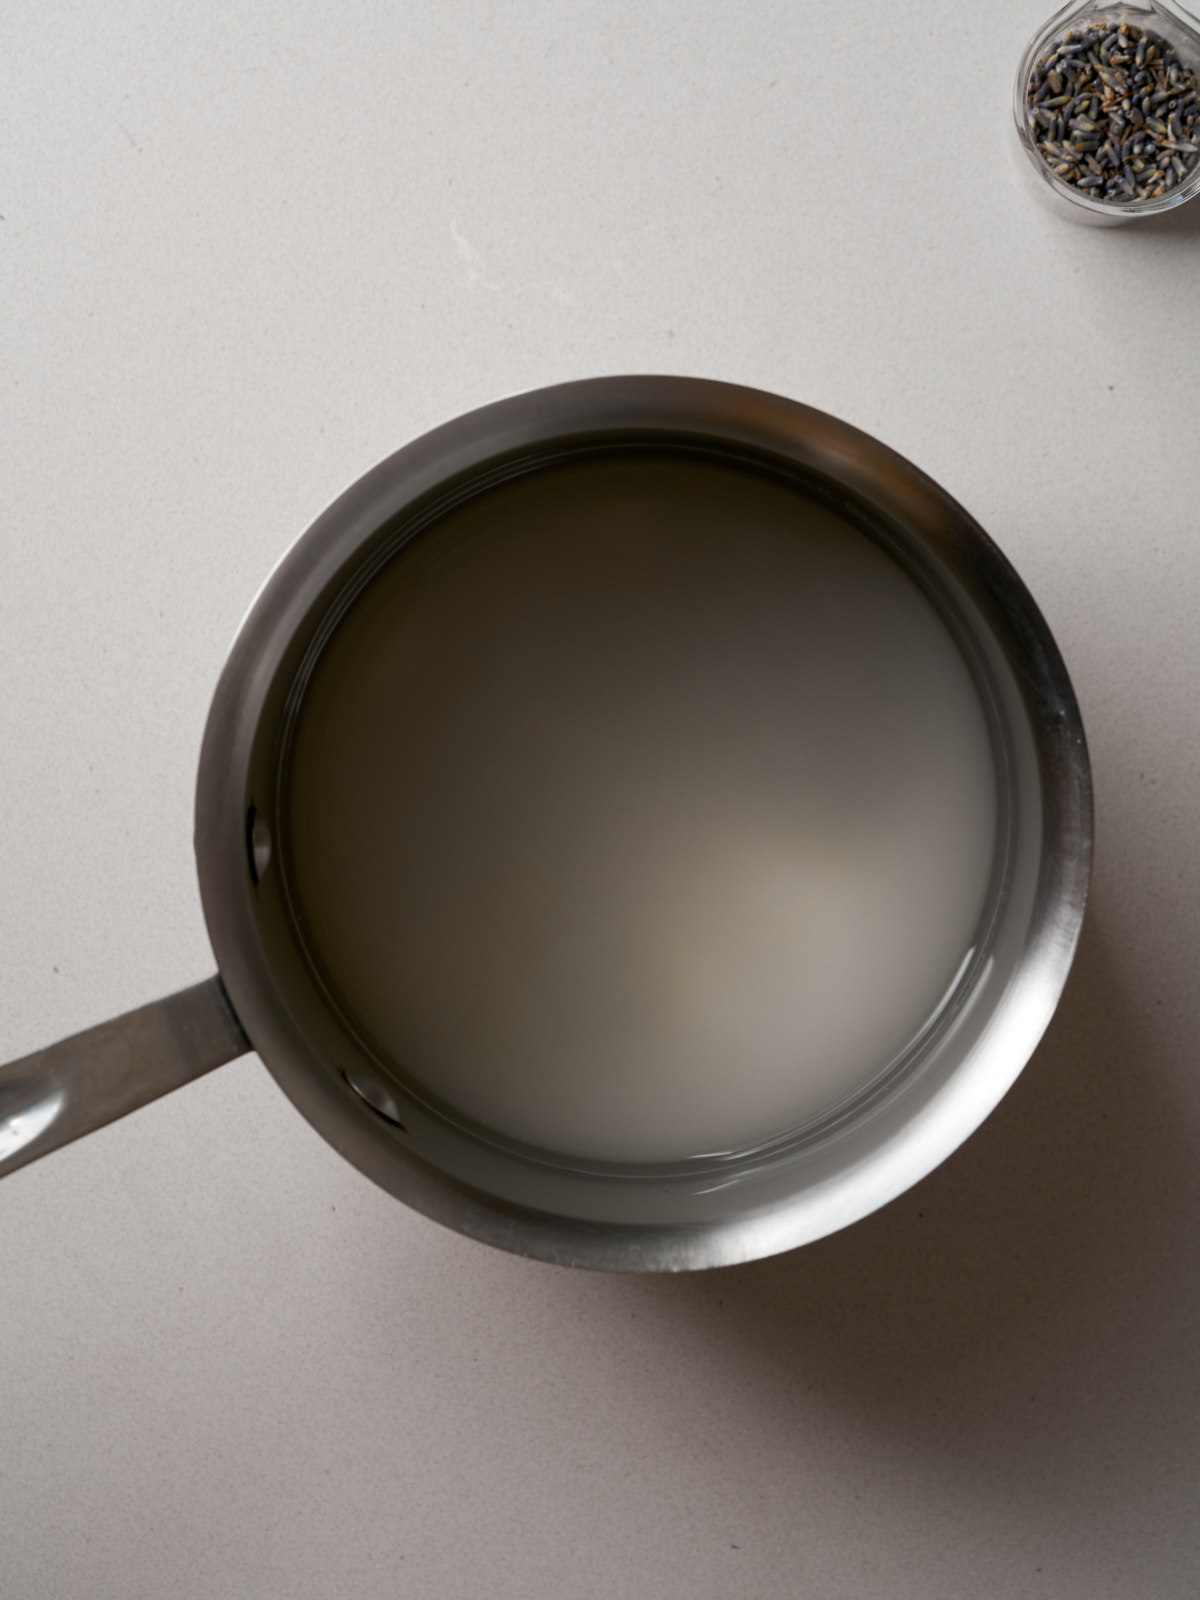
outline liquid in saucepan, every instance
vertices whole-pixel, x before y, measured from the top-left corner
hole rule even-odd
[[[897,562],[855,526],[789,485],[718,461],[656,455],[595,459],[532,474],[465,503],[407,546],[355,602],[317,663],[297,723],[289,775],[290,882],[310,948],[350,1014],[387,1059],[446,1105],[504,1134],[564,1154],[605,1161],[671,1161],[765,1140],[817,1116],[878,1075],[937,1010],[976,935],[996,852],[996,776],[978,690],[943,620]]]

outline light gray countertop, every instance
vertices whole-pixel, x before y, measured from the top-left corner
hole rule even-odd
[[[1060,1015],[1017,1088],[960,1152],[914,1191],[846,1233],[764,1264],[679,1279],[634,1279],[563,1271],[490,1252],[411,1214],[339,1161],[249,1057],[7,1180],[0,1190],[0,1593],[8,1600],[364,1600],[393,1595],[500,1600],[1193,1600],[1200,1588],[1200,1038],[1197,688],[1200,684],[1200,212],[1112,232],[1057,222],[1028,201],[1009,152],[1009,79],[1041,5],[625,3],[157,5],[13,7],[1,26],[0,361],[6,462],[0,487],[0,1060],[206,976],[211,968],[190,853],[192,785],[206,706],[235,625],[282,549],[345,484],[427,426],[512,390],[601,372],[674,371],[758,385],[836,413],[905,453],[963,502],[1013,559],[1057,633],[1081,699],[1096,768],[1098,851],[1093,907]]]

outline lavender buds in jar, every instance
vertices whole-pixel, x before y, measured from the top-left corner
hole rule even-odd
[[[1197,102],[1200,38],[1188,27],[1182,9],[1153,0],[1149,7],[1085,8],[1058,14],[1027,49],[1017,81],[1014,110],[1022,143],[1040,181],[1039,189],[1069,203],[1080,220],[1122,221],[1172,208],[1200,190],[1200,106]]]

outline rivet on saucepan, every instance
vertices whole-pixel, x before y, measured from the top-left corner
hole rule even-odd
[[[246,830],[247,847],[251,877],[256,884],[261,881],[270,862],[272,850],[271,832],[266,820],[258,813],[255,805],[251,803],[247,813]]]
[[[360,1071],[351,1073],[339,1067],[341,1076],[358,1097],[375,1113],[404,1132],[408,1132],[401,1120],[395,1101],[387,1089],[377,1080]]]

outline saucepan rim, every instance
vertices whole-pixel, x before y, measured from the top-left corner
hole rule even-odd
[[[973,519],[931,479],[879,441],[821,411],[760,391],[706,379],[638,375],[590,379],[519,393],[454,419],[403,446],[339,496],[290,547],[265,581],[241,625],[217,685],[203,741],[196,788],[195,843],[202,904],[223,984],[245,1032],[288,1097],[333,1146],[392,1194],[453,1229],[509,1250],[559,1263],[624,1270],[679,1270],[753,1259],[809,1241],[872,1212],[933,1169],[977,1127],[1022,1070],[1053,1013],[1073,959],[1087,898],[1092,844],[1091,778],[1082,720],[1062,657],[1036,604],[1008,561]],[[628,1222],[557,1212],[488,1190],[405,1146],[387,1116],[320,1052],[264,923],[260,882],[270,870],[270,834],[256,835],[256,773],[288,710],[281,688],[303,660],[306,627],[404,517],[412,518],[509,470],[530,470],[569,451],[655,442],[774,460],[817,476],[911,531],[937,568],[949,575],[988,623],[1018,683],[1037,760],[1041,813],[1040,856],[1026,939],[985,1048],[971,1065],[871,1154],[798,1194],[747,1207],[698,1221]]]

